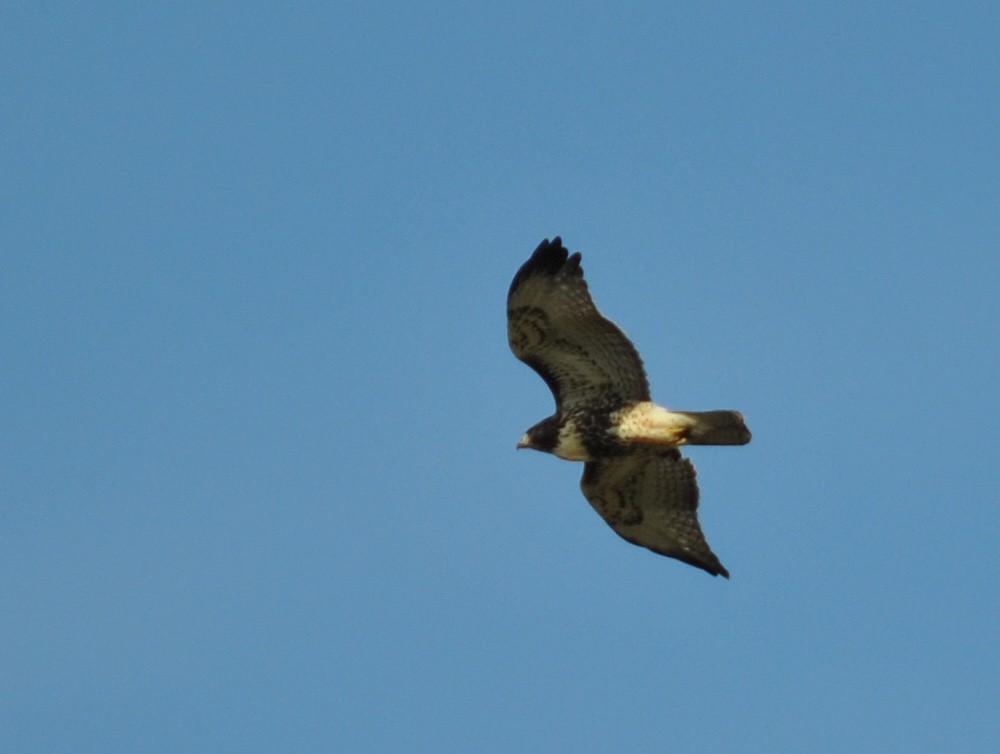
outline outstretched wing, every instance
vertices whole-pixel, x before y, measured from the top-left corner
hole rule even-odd
[[[631,543],[645,547],[659,554],[677,559],[715,575],[730,576],[706,542],[697,517],[699,494],[693,464],[675,449],[638,450],[627,455],[615,456],[586,463],[580,487],[592,506],[619,535]]]
[[[603,405],[649,399],[649,388],[641,359],[634,346],[616,325],[601,315],[591,299],[580,265],[581,254],[569,255],[557,236],[553,241],[544,240],[514,277],[508,295],[508,332],[510,346],[514,354],[541,375],[552,391],[560,409],[596,402]]]

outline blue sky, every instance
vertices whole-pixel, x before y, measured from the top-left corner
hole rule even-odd
[[[0,501],[0,747],[7,751],[992,751],[1000,735],[997,452],[1000,260],[1000,12],[988,3],[671,4],[642,3],[352,4],[5,4],[1,11],[0,340]],[[603,524],[578,492],[580,466],[513,449],[522,432],[552,410],[545,384],[507,350],[504,299],[512,275],[542,238],[557,235],[579,252],[599,306],[637,342],[658,401],[682,409],[740,408],[755,434],[747,448],[696,448],[705,532],[733,579],[728,582],[628,545]]]

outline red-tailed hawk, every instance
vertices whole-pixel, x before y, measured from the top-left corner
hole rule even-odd
[[[685,412],[669,410],[652,403],[643,363],[633,344],[616,325],[601,315],[591,300],[577,253],[569,255],[558,236],[552,241],[544,240],[513,278],[507,302],[509,344],[515,356],[537,371],[555,395],[557,413],[530,428],[517,446],[552,453],[563,459],[586,463],[580,485],[584,495],[611,528],[627,541],[702,569],[713,575],[730,576],[704,539],[697,516],[699,496],[694,467],[677,449],[681,445],[743,445],[752,437],[740,413],[733,411]]]

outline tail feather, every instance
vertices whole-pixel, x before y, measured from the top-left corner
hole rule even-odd
[[[742,414],[736,411],[728,410],[717,410],[704,412],[676,412],[693,421],[686,437],[687,444],[696,445],[742,445],[750,442],[751,434],[744,421]]]

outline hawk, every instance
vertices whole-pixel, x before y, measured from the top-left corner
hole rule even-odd
[[[582,493],[597,512],[624,540],[728,579],[728,572],[707,544],[697,517],[699,496],[694,465],[677,450],[682,445],[744,445],[752,438],[740,412],[728,410],[701,412],[671,411],[652,402],[643,363],[633,344],[615,324],[603,317],[594,304],[583,276],[580,253],[570,254],[558,237],[543,241],[516,274],[509,289],[507,307],[509,343],[514,355],[541,375],[555,397],[556,413],[528,429],[517,445],[585,464],[581,482]]]

